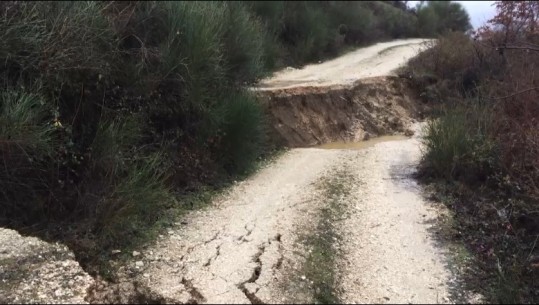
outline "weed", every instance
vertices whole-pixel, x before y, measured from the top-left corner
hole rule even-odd
[[[317,227],[313,233],[305,237],[303,242],[308,249],[308,254],[304,266],[304,271],[306,278],[312,282],[313,297],[315,303],[328,304],[335,304],[339,303],[339,298],[336,290],[335,265],[337,259],[340,254],[336,248],[336,244],[341,239],[335,226],[335,219],[342,217],[344,200],[345,200],[350,191],[350,183],[346,183],[352,178],[346,171],[342,170],[337,172],[332,173],[328,178],[324,178],[319,184],[323,194],[323,198],[327,201],[320,211],[320,218]]]
[[[440,118],[429,122],[422,140],[425,146],[424,167],[434,176],[447,179],[464,179],[473,184],[476,180],[483,181],[491,174],[496,166],[495,146],[489,135],[489,110],[483,107],[470,105],[470,108],[463,108],[447,110]]]

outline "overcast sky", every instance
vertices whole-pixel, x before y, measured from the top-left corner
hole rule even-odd
[[[469,15],[471,20],[472,26],[476,29],[490,19],[495,16],[495,7],[491,5],[493,5],[494,1],[454,1],[461,4],[467,11]],[[414,7],[421,1],[408,1],[410,7]]]

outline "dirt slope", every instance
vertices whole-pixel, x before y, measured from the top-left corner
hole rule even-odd
[[[329,142],[342,141],[357,141],[366,140],[372,137],[393,134],[411,134],[409,127],[421,114],[425,105],[416,103],[415,92],[409,88],[409,80],[391,76],[383,76],[358,80],[351,84],[342,86],[298,87],[259,92],[259,99],[264,105],[269,118],[273,140],[289,147],[307,147]]]
[[[403,134],[411,134],[409,127],[414,119],[420,117],[424,106],[417,103],[417,98],[414,90],[410,90],[409,79],[397,77],[393,71],[404,64],[419,51],[425,47],[430,40],[420,39],[409,39],[382,43],[355,51],[333,60],[316,65],[309,65],[300,70],[286,70],[276,73],[272,78],[262,80],[254,90],[264,106],[270,120],[270,136],[277,143],[292,147],[306,147],[334,141],[361,141],[371,137],[398,133]]]

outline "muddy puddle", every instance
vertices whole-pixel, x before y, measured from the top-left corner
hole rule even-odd
[[[393,141],[400,141],[405,140],[410,138],[403,135],[392,135],[390,136],[382,136],[363,141],[357,142],[348,142],[340,141],[327,143],[314,147],[324,149],[345,149],[356,150],[368,148],[373,146],[379,143]]]

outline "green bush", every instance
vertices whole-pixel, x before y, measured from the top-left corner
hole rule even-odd
[[[449,179],[463,179],[470,182],[484,181],[497,167],[497,157],[495,143],[491,137],[490,123],[492,119],[492,113],[486,106],[477,101],[470,102],[464,107],[456,107],[446,111],[438,118],[428,123],[422,140],[425,148],[423,167],[430,175],[440,178]]]
[[[225,24],[228,26],[223,38],[224,42],[224,49],[222,50],[226,63],[227,78],[236,83],[240,84],[247,82],[251,83],[266,74],[264,65],[266,55],[264,49],[267,45],[268,35],[259,18],[254,15],[241,2],[228,2],[226,10],[227,14]]]
[[[223,163],[228,170],[233,173],[242,173],[250,169],[254,162],[262,153],[262,149],[265,143],[264,116],[262,108],[253,95],[247,92],[235,92],[227,95],[225,105],[225,117],[223,129],[223,144],[222,149]]]
[[[162,167],[163,163],[159,155],[154,155],[130,164],[124,176],[116,177],[114,184],[109,186],[107,192],[99,201],[96,207],[94,229],[100,241],[99,246],[107,248],[130,245],[130,238],[143,235],[149,226],[156,221],[162,209],[173,201],[170,189],[165,183],[167,167]]]
[[[270,40],[265,44],[270,46],[270,55],[285,59],[283,63],[270,60],[271,67],[276,64],[285,65],[299,65],[318,60],[330,56],[334,56],[348,46],[356,46],[392,38],[409,37],[415,36],[417,32],[417,26],[416,17],[410,12],[404,9],[405,5],[400,8],[381,1],[353,2],[336,1],[322,2],[288,1],[263,1],[250,3],[248,8],[260,17],[268,30]],[[342,33],[341,29],[348,29]]]
[[[98,2],[61,2],[57,2],[9,3],[3,4],[6,8],[0,21],[0,59],[3,64],[3,71],[11,81],[23,81],[29,85],[34,78],[39,78],[53,86],[69,85],[79,80],[92,79],[95,83],[100,75],[107,76],[113,68],[115,44],[114,34],[101,12],[103,4]]]
[[[2,140],[3,148],[13,156],[18,155],[29,155],[30,153],[43,156],[51,156],[53,152],[53,130],[52,113],[45,101],[41,96],[35,94],[12,91],[5,91],[0,94],[0,136]]]
[[[0,219],[10,222],[23,215],[22,222],[28,222],[38,215],[44,213],[42,201],[50,186],[49,172],[52,168],[49,163],[54,154],[55,138],[51,112],[43,98],[38,95],[29,93],[12,91],[5,91],[0,94],[0,154],[3,166],[0,172]]]
[[[417,9],[418,29],[420,35],[428,37],[434,37],[438,35],[456,31],[465,32],[472,29],[469,15],[461,4],[453,1],[428,1],[426,5],[419,4]]]

